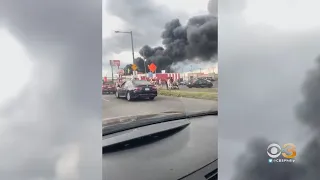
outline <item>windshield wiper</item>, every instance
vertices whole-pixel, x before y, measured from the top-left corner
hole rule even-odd
[[[204,111],[185,113],[175,113],[169,114],[171,113],[165,114],[167,113],[161,113],[157,116],[152,116],[137,120],[134,119],[128,123],[121,123],[115,124],[111,126],[106,126],[102,128],[102,136],[104,136],[112,134],[119,132],[136,128],[154,124],[171,121],[177,120],[186,119],[203,116],[214,115],[218,115],[218,111],[214,110],[210,110],[208,111]]]

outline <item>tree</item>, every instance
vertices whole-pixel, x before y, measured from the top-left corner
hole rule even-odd
[[[133,74],[132,65],[133,64],[127,64],[124,68],[124,75],[132,75]]]

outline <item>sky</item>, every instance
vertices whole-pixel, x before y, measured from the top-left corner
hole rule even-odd
[[[102,180],[102,174],[101,159],[101,134],[96,132],[101,132],[101,51],[102,27],[101,0],[79,0],[66,2],[62,0],[49,1],[35,0],[28,1],[22,0],[0,0],[0,51],[0,78],[2,86],[0,100],[0,158],[2,162],[0,166],[0,179],[23,180]]]
[[[219,179],[226,180],[233,179],[237,180],[292,179],[318,179],[319,174],[312,172],[315,166],[302,165],[302,160],[295,166],[271,166],[267,163],[266,150],[269,143],[273,142],[282,144],[290,142],[296,144],[298,157],[302,158],[303,154],[314,154],[313,159],[319,160],[318,156],[307,150],[303,153],[303,148],[314,136],[318,132],[319,106],[314,106],[319,102],[319,98],[314,92],[320,92],[316,79],[308,85],[303,84],[308,79],[313,79],[307,76],[309,70],[317,67],[316,59],[320,52],[320,45],[318,41],[320,34],[320,22],[315,18],[320,16],[317,8],[320,2],[309,0],[271,0],[267,1],[261,0],[225,0],[219,2],[219,119],[223,119],[219,124]],[[301,172],[295,168],[299,166],[306,169],[308,176],[300,177],[294,173]],[[308,115],[303,118],[296,115],[302,110],[308,111]],[[310,109],[297,108],[300,102]],[[318,115],[316,119],[310,117]]]
[[[121,61],[121,66],[125,66],[127,64],[132,63],[132,53],[131,48],[130,35],[126,34],[115,34],[114,30],[127,31],[133,31],[134,37],[135,58],[139,56],[138,50],[145,44],[154,45],[161,45],[161,40],[160,36],[165,23],[175,18],[179,18],[184,25],[188,18],[197,15],[208,14],[207,5],[209,0],[190,0],[186,1],[180,0],[140,0],[136,1],[122,0],[117,1],[103,0],[103,34],[105,46],[103,60],[103,64],[102,75],[111,74],[109,65],[108,67],[109,60],[115,59]]]

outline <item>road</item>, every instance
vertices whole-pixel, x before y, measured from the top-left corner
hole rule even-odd
[[[217,110],[218,105],[217,101],[206,100],[186,98],[169,97],[165,96],[160,96],[156,97],[153,101],[147,100],[142,100],[128,101],[124,99],[118,99],[113,95],[103,95],[103,119],[122,116],[135,115],[143,114],[154,113],[169,111],[191,111],[210,110],[212,109]]]

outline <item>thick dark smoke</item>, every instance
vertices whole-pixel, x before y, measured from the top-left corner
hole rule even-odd
[[[0,29],[4,28],[9,31],[25,50],[25,54],[29,55],[29,59],[33,66],[32,75],[28,83],[15,97],[0,106],[0,135],[0,158],[4,163],[0,163],[0,180],[34,180],[38,179],[55,180],[75,180],[102,179],[102,164],[97,162],[101,161],[101,133],[101,105],[98,101],[102,99],[98,93],[94,93],[101,85],[101,28],[101,1],[72,0],[67,2],[63,0],[48,1],[38,0],[27,1],[23,0],[0,0]],[[12,49],[0,49],[0,53],[13,50],[12,54],[17,53]],[[0,59],[1,62],[11,61],[12,56],[7,59]],[[10,80],[15,77],[7,76]],[[13,67],[10,71],[17,71]],[[0,85],[7,85],[5,81]],[[1,88],[0,93],[4,93]],[[8,84],[10,89],[12,85]]]
[[[177,15],[183,19],[188,19],[186,14],[170,10],[167,6],[160,5],[152,0],[138,0],[134,1],[130,0],[106,0],[104,7],[106,12],[111,15],[115,16],[125,22],[124,26],[119,29],[116,28],[112,30],[120,30],[127,31],[132,30],[134,33],[133,39],[134,41],[134,48],[140,48],[147,42],[151,44],[157,43],[159,39],[159,35],[163,29],[163,25],[169,20],[177,16]],[[104,47],[103,50],[104,55],[108,55],[111,53],[119,53],[122,51],[131,51],[130,40],[128,34],[115,34],[111,36],[104,39],[103,40]],[[108,20],[104,20],[109,26]]]
[[[157,72],[160,72],[162,70],[171,71],[170,66],[177,63],[182,62],[189,60],[199,59],[201,61],[212,61],[217,52],[217,45],[218,35],[217,31],[218,27],[217,18],[212,15],[203,15],[190,18],[186,26],[181,25],[180,21],[177,18],[165,24],[165,28],[161,35],[163,47],[155,47],[153,48],[147,45],[143,46],[138,53],[146,60],[146,64],[148,65],[153,62],[157,65]],[[140,69],[144,72],[144,60],[140,58],[135,61]]]
[[[316,62],[317,64],[317,68],[309,72],[307,80],[304,82],[303,86],[302,91],[304,98],[304,102],[300,104],[297,108],[297,115],[299,118],[299,120],[308,125],[313,129],[317,131],[320,131],[320,57],[318,57]]]
[[[144,67],[145,62],[144,62],[143,58],[139,57],[137,58],[136,58],[134,62],[137,66],[138,67],[137,71],[140,72],[145,72],[145,65]],[[124,68],[124,73],[125,75],[129,75],[133,73],[132,64],[127,64]]]
[[[316,62],[317,67],[309,73],[307,78],[303,86],[303,93],[304,101],[297,106],[297,116],[301,122],[309,126],[313,131],[315,135],[313,139],[308,143],[303,152],[299,152],[299,159],[297,162],[288,164],[284,163],[275,163],[271,165],[266,162],[268,158],[265,152],[267,147],[271,142],[261,139],[252,141],[248,148],[248,152],[253,156],[245,158],[245,155],[241,156],[241,160],[248,159],[248,161],[241,164],[237,165],[237,173],[234,177],[234,180],[300,180],[315,180],[319,179],[320,175],[320,125],[320,56]]]
[[[132,74],[133,71],[131,66],[133,65],[131,64],[127,64],[124,68],[124,75],[128,75]]]
[[[173,62],[171,57],[168,54],[163,47],[157,47],[153,48],[147,45],[145,45],[140,49],[139,53],[145,60],[146,68],[148,64],[155,63],[157,66],[157,72],[159,72],[162,70],[166,70],[167,72],[171,72],[170,66]],[[136,62],[140,69],[144,72],[144,60],[142,59],[137,59]]]
[[[264,139],[257,138],[252,141],[249,145],[247,149],[247,153],[242,155],[239,159],[239,164],[236,164],[238,173],[234,178],[234,180],[302,180],[306,173],[305,167],[299,164],[295,163],[275,163],[271,165],[267,162],[268,157],[266,151],[266,147],[270,144],[275,142],[268,141]]]
[[[148,45],[143,46],[138,53],[144,58],[136,58],[135,62],[137,65],[140,72],[145,72],[145,63],[147,68],[147,66],[152,63],[155,63],[157,66],[157,72],[161,72],[161,70],[165,70],[168,72],[173,72],[171,66],[180,62],[191,61],[196,59],[204,62],[207,61],[213,61],[214,58],[217,52],[218,36],[218,22],[216,16],[210,11],[210,14],[206,15],[197,16],[190,18],[185,26],[181,24],[179,19],[174,19],[164,25],[164,30],[161,35],[163,48],[162,46],[156,47],[151,47]],[[214,2],[209,2],[208,9],[213,10]],[[129,68],[131,66],[125,66]]]

